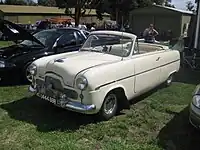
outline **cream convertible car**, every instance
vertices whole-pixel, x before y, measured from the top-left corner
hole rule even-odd
[[[86,114],[98,114],[102,119],[107,120],[113,117],[116,113],[118,108],[132,99],[154,88],[162,83],[166,83],[168,86],[172,81],[173,75],[179,70],[180,64],[180,56],[179,51],[170,49],[166,46],[142,43],[137,43],[137,37],[133,34],[115,31],[93,31],[90,35],[82,47],[79,52],[73,52],[44,57],[37,60],[30,65],[29,70],[32,75],[32,84],[29,88],[29,90],[41,98],[50,102],[59,107]]]

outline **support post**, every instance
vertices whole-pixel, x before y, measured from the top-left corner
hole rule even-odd
[[[200,0],[198,0],[197,3],[197,18],[196,27],[195,38],[194,45],[194,49],[197,49],[198,47],[198,43],[199,39],[198,41],[199,37],[198,39],[199,35],[200,21]]]

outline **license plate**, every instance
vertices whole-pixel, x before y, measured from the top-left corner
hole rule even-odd
[[[56,104],[56,99],[52,97],[39,93],[37,93],[37,96],[41,98],[42,99],[46,100],[54,104]]]

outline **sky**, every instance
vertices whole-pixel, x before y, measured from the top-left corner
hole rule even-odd
[[[185,9],[186,3],[186,2],[190,0],[176,0],[172,0],[172,4],[174,4],[176,8],[180,9],[184,9],[185,11],[186,7]],[[193,2],[196,0],[191,0]]]

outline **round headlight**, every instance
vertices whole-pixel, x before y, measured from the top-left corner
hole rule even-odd
[[[193,102],[192,100],[193,105],[199,108],[200,108],[200,95],[197,95],[193,96]]]
[[[29,73],[34,76],[36,75],[37,71],[37,66],[35,65],[30,65],[28,68]]]
[[[84,77],[79,77],[78,79],[77,77],[76,83],[76,87],[81,90],[85,90],[87,88],[88,82],[86,78]]]

